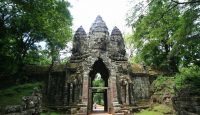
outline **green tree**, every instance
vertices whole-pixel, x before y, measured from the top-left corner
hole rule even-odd
[[[190,2],[189,0],[189,5],[186,1],[181,9],[182,13],[181,13],[178,24],[179,24],[179,27],[174,35],[173,39],[175,39],[176,43],[173,48],[172,50],[172,54],[178,55],[180,59],[180,65],[184,67],[189,67],[187,66],[195,65],[200,66],[200,32],[200,24],[199,19],[200,21],[200,14],[199,16],[200,10],[200,6],[199,8],[200,2],[200,1],[198,1],[196,2],[191,0]]]
[[[92,82],[92,86],[95,87],[104,87],[105,85],[105,81],[102,79],[100,74],[98,73],[95,78]],[[94,102],[101,105],[105,105],[104,104],[103,101],[104,103],[103,98],[103,93],[95,93],[93,97]],[[97,92],[102,92],[105,90],[103,89],[97,89]]]
[[[194,4],[184,4],[184,7],[181,7],[179,3],[168,0],[152,0],[145,9],[145,13],[140,13],[140,15],[135,15],[139,18],[133,16],[136,11],[131,11],[131,15],[127,18],[128,24],[132,26],[133,30],[132,43],[133,43],[137,53],[135,58],[139,62],[143,62],[147,65],[158,69],[162,69],[167,70],[173,72],[177,72],[180,65],[184,66],[188,65],[192,63],[194,64],[198,64],[199,56],[199,43],[200,43],[199,39],[191,39],[194,38],[198,38],[199,34],[199,21],[197,21],[199,18],[198,13],[199,15],[199,6],[198,8],[199,3],[197,2]],[[134,21],[135,17],[138,20]],[[144,12],[144,10],[141,11]],[[185,57],[190,57],[188,58]]]
[[[0,5],[0,34],[1,37],[0,42],[0,49],[1,75],[6,75],[1,72],[14,70],[13,74],[14,73],[19,72],[25,63],[29,59],[25,59],[33,56],[29,56],[35,54],[39,48],[39,45],[36,44],[42,41],[47,42],[47,46],[51,56],[55,57],[56,52],[63,48],[65,44],[71,37],[71,24],[72,18],[68,9],[69,3],[63,0],[27,0],[23,1],[15,0],[1,0]]]

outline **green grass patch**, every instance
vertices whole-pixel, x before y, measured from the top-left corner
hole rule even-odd
[[[176,115],[174,114],[173,113],[172,107],[171,109],[169,106],[162,104],[158,104],[154,105],[152,108],[145,109],[140,111],[140,112],[133,114],[136,115],[166,115],[164,114]]]
[[[33,90],[36,87],[38,87],[42,84],[38,82],[36,83],[29,83],[21,85],[14,86],[4,89],[0,90],[0,105],[1,107],[5,107],[7,105],[12,105],[21,104],[22,98],[23,96],[27,96],[32,94]]]
[[[165,115],[163,113],[149,110],[142,110],[141,112],[133,114],[136,115]]]
[[[161,112],[159,113],[167,114],[172,112],[172,108],[169,107],[169,106],[162,104],[161,104],[154,106],[152,109],[152,111]]]

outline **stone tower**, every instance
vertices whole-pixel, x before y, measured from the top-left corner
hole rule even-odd
[[[78,77],[76,81],[80,80],[81,85],[80,89],[82,93],[77,95],[82,98],[80,100],[82,107],[81,113],[87,112],[88,113],[92,111],[92,96],[93,92],[92,85],[92,80],[94,80],[96,74],[99,73],[101,74],[102,78],[105,82],[105,91],[104,95],[105,111],[112,113],[118,112],[120,109],[120,104],[131,104],[131,98],[128,94],[128,85],[130,82],[131,84],[127,69],[128,69],[127,57],[126,59],[125,54],[125,48],[124,41],[122,35],[120,31],[117,27],[114,27],[110,36],[108,30],[108,29],[105,23],[99,15],[91,26],[88,36],[82,27],[78,28],[74,36],[73,47],[73,53],[70,62],[74,64],[80,66],[75,70],[74,74],[70,74],[70,75]],[[120,84],[122,84],[127,88],[123,88],[127,92],[121,91]],[[85,105],[85,110],[83,109]]]
[[[99,73],[104,82],[104,87],[101,87],[104,100],[104,111],[110,113],[115,114],[121,112],[121,107],[125,105],[130,105],[134,104],[134,96],[137,96],[134,90],[137,90],[133,84],[133,80],[130,76],[129,70],[130,66],[127,60],[126,55],[125,46],[122,34],[118,28],[114,27],[110,35],[108,29],[105,23],[99,15],[91,26],[88,36],[82,26],[78,28],[74,35],[73,44],[72,55],[69,62],[66,66],[65,70],[60,77],[57,76],[53,77],[53,74],[50,75],[48,85],[47,98],[48,105],[67,111],[72,114],[81,114],[85,115],[91,113],[93,109],[93,95],[98,87],[93,87],[92,82],[95,78],[96,74]],[[137,83],[140,85],[141,81]],[[141,90],[137,92],[142,92]],[[141,97],[140,95],[137,97]]]

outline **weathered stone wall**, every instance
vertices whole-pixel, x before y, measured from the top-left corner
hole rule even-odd
[[[134,98],[135,102],[136,103],[141,100],[144,99],[149,99],[150,97],[150,81],[149,79],[150,75],[143,73],[133,73],[132,72],[131,77],[133,84],[133,89],[132,87],[133,91],[133,93],[132,94]]]
[[[149,84],[149,78],[147,77],[137,76],[133,78],[134,85],[133,86],[133,91],[134,95],[132,96],[136,99],[134,100],[145,99],[146,99],[150,97],[149,93],[150,89],[149,91],[150,82]]]
[[[46,99],[49,101],[44,100],[48,106],[63,106],[63,101],[64,91],[65,77],[65,73],[63,72],[53,72],[55,73],[51,73],[49,76],[48,82],[47,86],[48,85],[46,90],[46,94],[44,99]]]
[[[172,97],[172,100],[173,106],[175,110],[177,115],[200,115],[200,96],[193,92],[194,89],[186,88],[183,89],[179,91],[176,91],[176,93],[174,97]]]
[[[0,78],[0,89],[3,89],[17,84],[22,83],[33,82],[37,82],[46,81],[44,80],[48,78],[48,71],[49,65],[45,66],[33,65],[25,65],[23,69],[24,75],[24,76],[25,77],[21,78],[20,79],[15,76],[9,76]]]
[[[184,97],[176,96],[174,97],[173,98],[173,106],[176,111],[176,114],[179,115],[199,115],[200,113],[200,98],[199,96],[191,97],[193,96],[189,97],[190,96]]]
[[[45,84],[43,85],[45,85],[43,91],[43,102],[45,106],[52,107],[63,106],[64,104],[63,98],[64,94],[64,90],[66,73],[66,65],[64,65],[58,64],[60,65],[54,64],[56,65],[51,66],[46,70],[47,72],[46,79],[44,80]]]

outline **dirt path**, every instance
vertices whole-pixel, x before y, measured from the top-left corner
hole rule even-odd
[[[111,115],[113,114],[109,114],[105,112],[104,111],[104,106],[98,105],[97,104],[95,109],[94,107],[93,110],[94,112],[90,114],[93,115]]]

